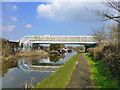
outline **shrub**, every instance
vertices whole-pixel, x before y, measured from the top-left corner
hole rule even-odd
[[[1,55],[5,57],[9,56],[11,54],[10,51],[10,46],[8,41],[4,39],[1,39],[0,37],[1,45],[2,43],[1,50]]]
[[[120,76],[119,78],[120,74],[120,53],[119,53],[117,45],[109,43],[109,44],[102,46],[104,47],[98,46],[94,48],[89,48],[88,50],[88,54],[93,57],[93,59],[97,61],[98,60],[103,60],[109,68],[111,72],[111,73],[115,78],[116,76],[116,78],[119,82],[120,84]]]
[[[120,76],[119,78],[120,74],[120,56],[119,58],[120,55],[118,51],[118,48],[114,45],[113,44],[109,44],[109,45],[103,47],[102,53],[103,51],[104,53],[103,52],[104,56],[102,59],[102,60],[106,62],[106,63],[110,69],[111,73],[118,79],[120,80]]]
[[[89,55],[93,57],[93,59],[97,61],[97,60],[101,60],[103,56],[102,48],[98,46],[94,48],[89,48],[88,51]]]

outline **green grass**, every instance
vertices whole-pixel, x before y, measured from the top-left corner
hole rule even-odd
[[[108,68],[102,60],[96,61],[94,61],[92,57],[90,57],[87,53],[85,54],[87,58],[91,65],[91,68],[92,76],[91,76],[94,81],[94,84],[96,88],[120,88],[119,83],[118,85],[117,79],[116,81],[110,73]]]
[[[38,84],[35,88],[66,88],[69,83],[70,80],[73,72],[77,64],[75,63],[79,60],[80,56],[80,53],[77,53],[76,55],[71,58],[65,63],[56,71],[51,75],[43,80],[43,81]]]

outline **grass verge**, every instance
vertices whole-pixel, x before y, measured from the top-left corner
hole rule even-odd
[[[80,56],[80,53],[77,53],[76,55],[71,58],[65,63],[56,71],[51,75],[50,76],[46,78],[35,87],[32,89],[37,88],[66,88],[69,83],[70,80],[73,72],[77,64],[75,63],[79,60]]]
[[[91,57],[86,53],[85,55],[90,63],[91,64],[91,68],[92,76],[91,76],[94,81],[95,88],[120,88],[119,84],[118,84],[117,80],[115,80],[113,76],[110,74],[109,69],[102,60],[98,61],[94,61],[92,57]]]

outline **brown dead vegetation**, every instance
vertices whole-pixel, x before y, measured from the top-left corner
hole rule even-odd
[[[42,50],[30,50],[32,51],[27,51],[18,53],[18,56],[26,57],[39,56],[44,56],[48,55],[48,52],[46,52]]]

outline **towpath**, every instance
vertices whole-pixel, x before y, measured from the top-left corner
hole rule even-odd
[[[92,85],[92,81],[90,77],[91,74],[90,69],[90,65],[87,60],[84,54],[85,53],[81,53],[80,56],[80,60],[79,58],[78,63],[75,70],[74,71],[70,82],[68,86],[68,88],[90,88]]]

